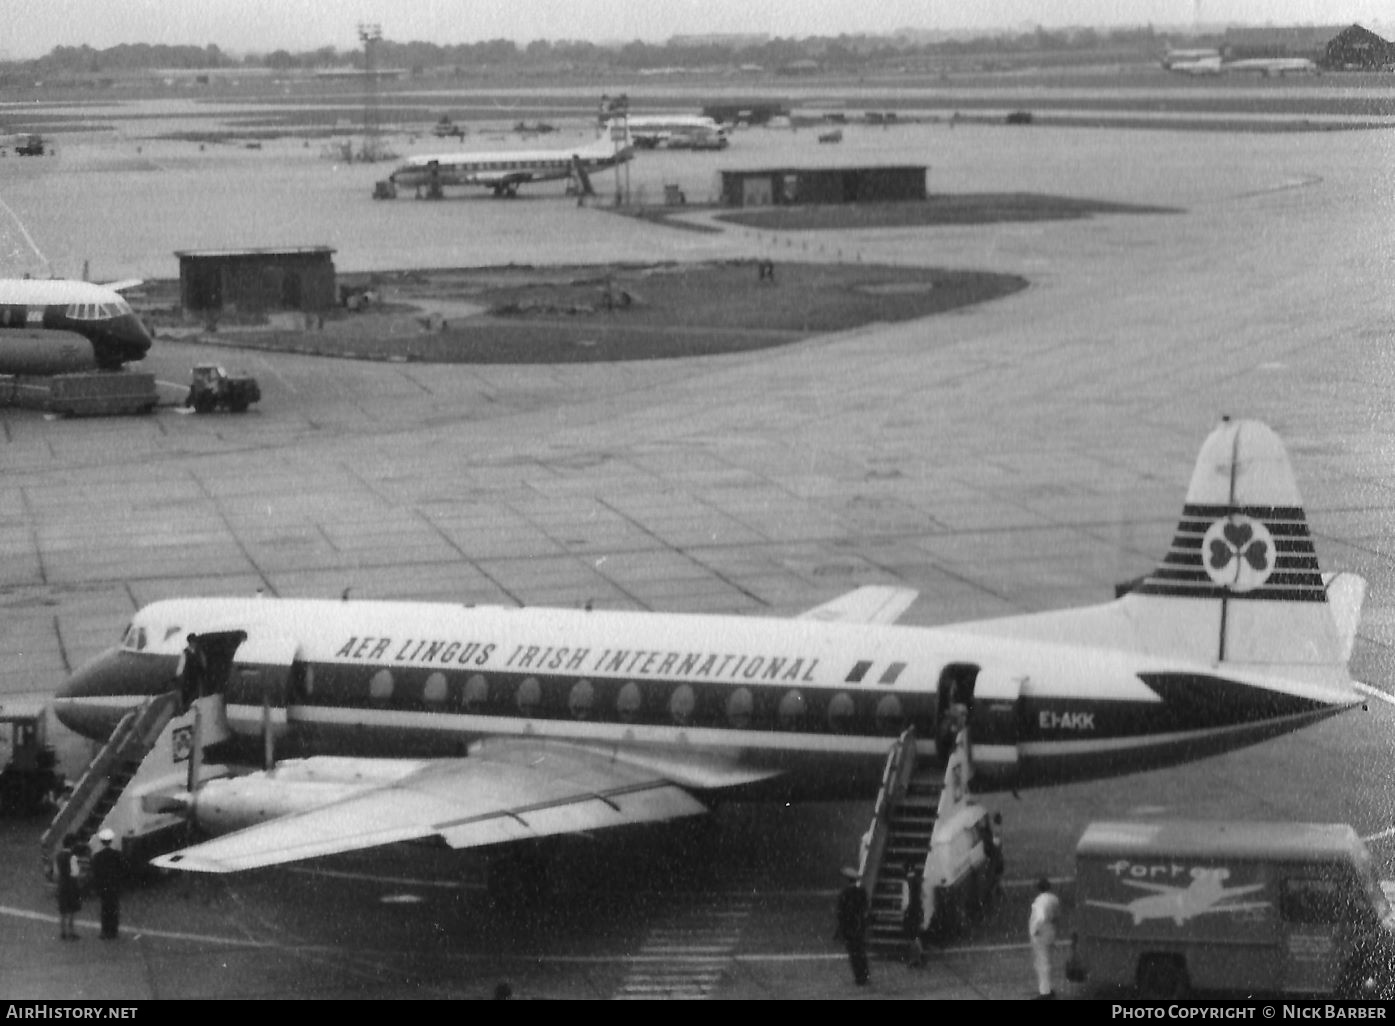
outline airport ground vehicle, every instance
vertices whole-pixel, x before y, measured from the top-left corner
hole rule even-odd
[[[236,413],[244,413],[251,404],[260,400],[261,396],[258,383],[250,376],[229,374],[222,366],[214,364],[201,364],[194,367],[186,405],[198,413],[209,413],[221,408]]]
[[[1001,814],[992,816],[982,805],[967,801],[937,820],[925,866],[925,879],[930,896],[927,906],[930,936],[947,940],[958,934],[967,923],[992,903],[999,894],[1003,863],[1000,841],[995,837],[992,823],[1001,823]]]
[[[1395,919],[1364,843],[1350,825],[1255,822],[1121,821],[1090,823],[1076,847],[1076,928],[1068,974],[1095,986],[1134,986],[1146,997],[1175,997],[1193,991],[1387,997],[1394,993]]]
[[[46,739],[46,710],[40,703],[7,703],[0,706],[0,757],[5,761],[0,773],[0,811],[7,815],[35,815],[45,810],[64,785],[56,766],[56,754]]]
[[[148,414],[158,406],[159,396],[154,375],[129,371],[90,371],[46,376],[15,376],[0,382],[0,404],[35,409],[66,416],[106,416]]]
[[[41,136],[36,134],[29,134],[15,147],[16,153],[21,156],[40,156],[45,154],[45,144]]]

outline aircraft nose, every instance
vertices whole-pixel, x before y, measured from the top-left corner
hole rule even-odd
[[[123,337],[128,351],[139,354],[136,359],[145,355],[152,345],[152,336],[140,318],[132,314],[128,323],[122,323]]]
[[[149,696],[169,687],[168,675],[129,653],[113,648],[100,654],[74,671],[55,693],[52,703],[54,715],[65,727],[83,736],[96,740],[105,740],[122,716]]]

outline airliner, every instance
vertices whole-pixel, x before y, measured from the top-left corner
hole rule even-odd
[[[0,375],[41,376],[92,370],[117,370],[127,363],[142,360],[151,346],[151,336],[119,290],[139,284],[136,280],[103,285],[77,280],[25,278],[0,280]]]
[[[1217,54],[1192,60],[1178,61],[1164,65],[1169,71],[1196,76],[1201,75],[1218,75],[1233,72],[1253,72],[1268,77],[1277,76],[1282,77],[1289,74],[1320,74],[1320,70],[1312,60],[1305,58],[1253,58],[1225,61]]]
[[[1219,62],[1221,58],[1220,50],[1216,48],[1169,48],[1160,61],[1162,68],[1169,70],[1176,70],[1179,65],[1183,65],[1212,60]]]
[[[456,152],[448,154],[411,157],[389,176],[397,188],[438,189],[449,186],[480,186],[492,189],[495,197],[514,197],[522,184],[577,177],[584,181],[589,173],[629,161],[633,155],[633,141],[621,121],[611,121],[596,142],[575,149]]]
[[[1286,451],[1278,436],[1259,421],[1223,419],[1202,444],[1170,549],[1152,572],[1117,599],[1090,606],[933,627],[896,624],[917,593],[894,585],[868,585],[790,618],[381,601],[216,597],[166,599],[139,609],[118,644],[75,671],[52,700],[57,719],[87,737],[104,740],[127,710],[173,688],[185,639],[192,633],[210,668],[186,718],[171,722],[187,739],[141,773],[167,789],[141,800],[152,815],[187,816],[212,838],[152,860],[158,866],[219,874],[414,839],[467,849],[702,815],[715,801],[872,799],[893,742],[913,735],[918,754],[934,759],[937,728],[953,706],[966,706],[976,792],[1109,777],[1193,760],[1285,734],[1358,705],[1364,697],[1347,669],[1366,586],[1355,574],[1323,575]],[[190,772],[188,730],[216,746],[203,774]]]
[[[674,148],[725,148],[729,142],[726,129],[713,118],[699,115],[633,115],[628,117],[628,125],[635,147],[651,149],[664,145]]]
[[[1320,74],[1320,70],[1310,58],[1249,58],[1229,61],[1222,64],[1222,70],[1228,72],[1256,72],[1266,77],[1277,76],[1282,77],[1289,74]]]

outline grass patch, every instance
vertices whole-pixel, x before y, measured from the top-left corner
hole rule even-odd
[[[888,266],[776,263],[774,281],[761,279],[755,260],[694,264],[542,268],[517,267],[341,276],[342,284],[373,284],[391,304],[356,315],[336,310],[317,330],[265,330],[247,326],[206,336],[217,344],[355,358],[440,363],[534,364],[662,359],[751,351],[878,322],[905,321],[989,301],[1025,288],[1028,280],[1014,275]],[[450,303],[475,305],[485,313],[457,316],[440,312]]]

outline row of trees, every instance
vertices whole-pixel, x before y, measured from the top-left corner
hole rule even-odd
[[[602,66],[627,69],[756,65],[772,69],[812,60],[829,69],[856,67],[878,62],[920,57],[972,56],[978,54],[1048,51],[1134,50],[1153,55],[1163,44],[1151,26],[1133,29],[1046,31],[930,41],[913,35],[779,38],[741,44],[721,41],[691,42],[677,39],[661,45],[635,41],[616,47],[581,41],[535,41],[522,45],[506,39],[457,44],[377,41],[375,63],[379,67],[413,68],[452,67],[496,69],[560,66]],[[209,69],[245,66],[289,70],[363,67],[363,49],[344,50],[328,47],[297,53],[281,50],[235,57],[210,44],[204,47],[137,44],[124,44],[100,50],[87,46],[57,47],[41,59],[16,63],[38,74],[72,73],[95,74],[154,68]]]

